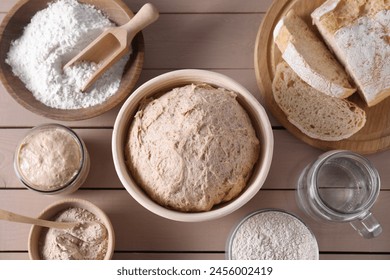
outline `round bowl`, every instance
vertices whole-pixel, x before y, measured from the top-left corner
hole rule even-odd
[[[115,122],[112,140],[112,146],[113,158],[116,171],[122,183],[126,189],[135,200],[147,209],[156,214],[172,220],[187,222],[195,222],[211,220],[219,218],[229,214],[241,207],[251,199],[261,188],[268,174],[271,163],[273,152],[273,132],[267,115],[264,109],[251,93],[246,90],[243,86],[225,75],[209,71],[188,69],[170,72],[157,77],[147,82],[138,88],[127,100],[122,107]],[[238,101],[247,112],[251,120],[257,136],[260,141],[261,151],[257,162],[253,169],[252,175],[246,187],[236,199],[214,206],[210,211],[204,212],[181,212],[166,208],[153,201],[137,184],[126,166],[124,148],[128,130],[133,118],[139,107],[141,101],[145,99],[168,91],[173,88],[190,84],[193,83],[197,84],[204,83],[223,88],[236,92]]]
[[[64,199],[56,202],[50,205],[45,209],[41,212],[37,218],[45,219],[49,220],[56,216],[60,211],[76,207],[85,209],[94,214],[102,223],[106,227],[108,235],[108,242],[107,251],[104,260],[108,260],[112,258],[114,251],[115,243],[115,239],[114,230],[110,220],[106,214],[98,207],[92,203],[88,201],[81,199],[76,199],[72,198],[70,199]],[[28,248],[29,256],[31,260],[41,260],[41,257],[39,247],[39,241],[42,231],[45,228],[38,226],[33,225],[31,228],[28,239]]]
[[[31,92],[27,89],[22,81],[14,75],[11,68],[5,61],[10,48],[11,42],[17,39],[22,35],[24,28],[38,11],[45,9],[51,0],[21,0],[7,13],[0,27],[0,79],[8,92],[17,102],[30,111],[37,114],[51,119],[67,121],[73,121],[91,118],[102,114],[113,108],[127,98],[137,81],[141,72],[144,59],[144,45],[143,36],[141,32],[137,34],[132,43],[132,47],[133,51],[126,65],[118,91],[104,102],[98,105],[86,108],[71,110],[58,109],[49,107],[35,99]],[[79,2],[92,4],[105,13],[109,19],[118,25],[122,25],[130,20],[134,14],[121,0],[79,0]]]
[[[301,256],[301,259],[319,260],[319,250],[317,241],[315,235],[307,225],[297,216],[291,213],[281,209],[274,209],[270,208],[255,211],[246,216],[234,227],[227,240],[226,245],[226,259],[233,260],[255,260],[272,260],[282,259],[285,260],[289,259],[291,260]],[[259,225],[255,217],[263,214],[274,214],[278,216],[271,220],[271,219],[267,221],[267,225],[269,226],[275,223],[276,227],[274,232],[269,228],[264,229],[266,237],[261,237],[260,232],[252,230],[260,230],[266,227],[266,225]],[[237,254],[242,254],[242,251],[233,255],[233,243],[236,238],[243,238],[236,243],[242,243],[242,245],[245,249],[245,255],[241,255],[241,258],[237,258]],[[270,250],[277,249],[278,244],[283,245],[285,241],[286,242],[291,245],[290,249],[294,250],[293,255],[294,256],[286,255],[287,248],[286,247],[280,247],[281,251],[276,253],[277,258],[270,258],[270,254],[274,253],[276,252]],[[301,239],[296,242],[289,240],[291,239],[270,241],[269,239],[283,234],[283,238],[291,238],[291,236],[295,236],[300,239],[302,236],[307,236],[307,240],[302,241]],[[299,228],[295,227],[296,232],[289,234],[285,233],[285,230],[292,227],[294,221],[299,224]],[[260,258],[259,254],[263,253],[260,248],[261,242],[266,242],[266,246],[263,248],[267,250],[264,254],[265,258]],[[302,250],[306,250],[308,255],[304,258]],[[285,224],[283,226],[281,217],[283,217],[290,220],[284,220]],[[242,234],[242,236],[237,237],[237,234]],[[253,248],[247,248],[251,246],[252,244]],[[283,254],[284,258],[280,258]]]
[[[55,195],[59,194],[61,195],[70,194],[78,190],[85,181],[87,179],[90,168],[90,159],[88,151],[84,142],[71,128],[58,124],[44,124],[35,127],[28,132],[25,137],[21,140],[16,149],[14,157],[14,167],[16,174],[19,179],[28,189],[41,194],[50,195]],[[40,134],[56,130],[59,130],[72,138],[76,144],[80,154],[80,158],[79,167],[76,173],[65,182],[57,187],[51,186],[44,187],[31,183],[28,177],[26,177],[20,167],[20,154],[22,147],[24,147],[29,137],[40,135]],[[47,147],[47,142],[43,140],[41,146]],[[66,151],[69,152],[69,147]],[[45,151],[45,156],[47,155]]]

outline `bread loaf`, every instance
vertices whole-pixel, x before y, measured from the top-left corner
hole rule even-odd
[[[287,63],[283,61],[277,66],[274,80],[273,81],[273,92],[275,101],[286,115],[288,120],[302,132],[310,137],[326,141],[338,141],[350,137],[362,128],[366,121],[365,111],[360,108],[355,104],[349,101],[326,95],[313,88],[306,83],[291,69]]]
[[[359,93],[369,106],[375,105],[390,95],[390,36],[389,32],[390,20],[390,0],[328,0],[321,6],[314,11],[311,15],[314,23],[318,28],[326,42],[335,53],[353,79],[358,88]]]
[[[323,41],[321,41],[301,18],[295,14],[294,10],[290,10],[278,23],[274,30],[274,40],[282,53],[282,57],[299,76],[299,77],[311,86],[320,91],[331,96],[342,98],[348,97],[357,90],[350,85],[348,80],[348,76],[343,68],[328,49]]]

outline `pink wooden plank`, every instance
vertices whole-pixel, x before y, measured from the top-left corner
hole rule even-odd
[[[244,2],[239,0],[212,0],[214,1],[202,0],[195,1],[189,0],[152,0],[151,3],[155,4],[161,13],[262,13],[266,12],[268,8],[271,4],[273,0],[245,0]],[[132,10],[137,11],[145,2],[138,0],[124,0]]]
[[[158,8],[161,13],[213,13],[217,12],[232,13],[246,13],[265,12],[273,1],[271,0],[246,0],[244,3],[240,0],[215,0],[211,1],[207,0],[199,0],[195,1],[191,0],[150,0],[149,2],[154,4]],[[146,2],[141,0],[123,0],[133,11],[137,11]],[[0,12],[7,12],[13,5],[17,3],[17,0],[1,0],[0,5]]]
[[[2,0],[0,3],[0,12],[5,13],[3,12],[8,12],[12,7],[14,5],[17,3],[17,0]]]
[[[112,129],[77,129],[75,130],[84,141],[85,142],[90,155],[91,162],[90,173],[83,187],[88,188],[123,188],[116,174],[113,163],[111,149],[111,141]],[[13,168],[14,151],[16,150],[17,144],[24,136],[28,131],[28,129],[0,129],[0,188],[24,188],[24,187],[17,178]]]
[[[208,68],[206,69],[254,68],[254,63],[253,59],[254,53],[254,46],[257,32],[263,17],[261,14],[176,14],[161,15],[158,21],[143,31],[146,39],[146,45],[145,68]]]
[[[265,189],[295,189],[297,180],[300,173],[306,165],[314,160],[323,152],[315,148],[311,147],[297,139],[288,132],[284,130],[274,130],[275,147],[272,165],[267,179],[263,187]],[[85,141],[91,157],[91,167],[90,174],[82,188],[123,188],[117,176],[112,162],[111,145],[111,141],[112,129],[76,129],[76,131]],[[27,129],[0,129],[0,188],[18,188],[23,187],[17,178],[13,169],[13,157],[17,144],[27,132]],[[390,151],[386,151],[367,156],[378,170],[381,177],[382,185],[382,189],[386,190],[390,190],[390,174],[387,169],[387,163],[390,155]]]
[[[260,100],[260,95],[257,85],[253,65],[253,51],[256,34],[262,18],[260,14],[167,14],[161,16],[158,22],[144,31],[144,35],[146,43],[146,50],[144,70],[136,87],[153,77],[161,73],[176,69],[191,68],[199,68],[212,70],[226,74],[239,81],[246,87]],[[50,120],[31,113],[15,102],[6,92],[4,88],[0,85],[0,127],[33,126]],[[73,126],[91,127],[112,126],[120,106],[103,115],[89,120],[72,122]],[[272,118],[273,124],[278,124]]]
[[[0,127],[31,127],[42,123],[53,122],[57,122],[34,114],[27,110],[16,102],[6,91],[0,82]],[[244,86],[262,103],[253,68],[252,69],[212,69],[212,71],[218,72],[226,75],[236,80]],[[88,120],[71,122],[58,122],[66,125],[76,127],[113,127],[114,122],[121,105],[100,116]],[[159,75],[177,69],[145,69],[141,74],[140,78],[134,90],[147,81]],[[269,114],[272,125],[278,126],[280,124]]]
[[[225,260],[225,255],[221,253],[129,253],[115,252],[113,258],[115,260]],[[390,254],[320,254],[320,260],[390,260]],[[0,260],[28,260],[29,258],[27,252],[15,253],[0,253]]]
[[[321,252],[340,253],[344,252],[390,253],[390,236],[388,232],[390,221],[388,217],[388,206],[390,202],[390,192],[383,191],[374,207],[373,212],[383,226],[383,234],[373,239],[364,239],[355,232],[349,224],[323,224],[315,222],[306,217],[299,209],[296,203],[294,191],[270,190],[262,190],[245,206],[233,213],[223,218],[209,222],[193,223],[187,223],[171,221],[160,217],[146,210],[135,201],[123,190],[82,190],[71,196],[90,200],[103,209],[111,219],[114,226],[116,237],[116,251],[184,251],[189,252],[194,251],[207,252],[224,251],[226,242],[230,232],[240,219],[255,210],[267,208],[281,208],[292,212],[303,218],[312,230],[317,238]],[[49,204],[59,199],[58,197],[51,197],[34,194],[28,191],[21,190],[9,191],[0,196],[0,208],[6,209],[23,214],[36,215]],[[27,250],[27,236],[31,226],[0,221],[0,251]]]

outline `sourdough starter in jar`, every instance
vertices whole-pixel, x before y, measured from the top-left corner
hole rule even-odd
[[[89,167],[89,159],[84,145],[78,137],[68,128],[58,125],[45,125],[34,128],[22,141],[17,150],[15,158],[15,168],[22,182],[31,189],[42,192],[48,193],[58,191],[68,187],[74,190],[85,180]]]
[[[293,215],[279,210],[262,210],[254,213],[245,218],[237,227],[234,231],[228,244],[228,255],[229,259],[242,260],[313,260],[318,259],[319,255],[318,246],[315,238],[311,231],[306,226],[306,225]]]

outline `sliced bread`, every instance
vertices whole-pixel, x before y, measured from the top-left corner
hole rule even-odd
[[[320,40],[302,19],[295,14],[294,10],[290,10],[278,23],[273,32],[274,40],[281,52],[283,58],[298,75],[304,81],[314,88],[328,95],[340,98],[346,98],[356,91],[349,83],[348,76],[341,64],[335,58],[326,46],[324,42]]]
[[[273,93],[275,101],[286,115],[289,122],[290,122],[305,134],[312,138],[328,141],[338,141],[350,137],[362,128],[366,121],[366,116],[365,111],[360,108],[355,104],[347,100],[329,96],[324,94],[313,88],[306,83],[291,69],[287,63],[283,61],[277,66],[274,80],[273,81]]]
[[[390,4],[390,0],[328,0],[311,14],[314,23],[329,46],[334,52],[347,71],[353,79],[361,96],[366,102],[368,106],[374,106],[390,95]]]

